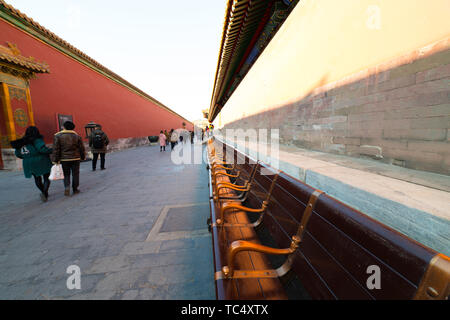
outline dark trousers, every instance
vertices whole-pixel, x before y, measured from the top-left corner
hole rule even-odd
[[[61,161],[62,166],[64,175],[64,185],[65,189],[69,189],[70,187],[70,177],[72,174],[72,186],[73,190],[77,190],[79,185],[79,177],[80,161],[78,160],[76,161]]]
[[[50,186],[49,173],[48,173],[41,176],[35,176],[33,173],[34,180],[35,178],[35,183],[38,188],[41,192],[47,196],[48,196],[48,190]],[[43,177],[43,182],[42,180]]]
[[[104,169],[105,167],[105,153],[98,153],[93,153],[92,167],[95,171],[97,163],[97,162],[99,155],[100,154],[100,161],[101,169]]]
[[[160,146],[160,151],[165,151],[165,146]]]
[[[171,140],[170,144],[171,142],[171,150],[173,150],[176,144],[176,142],[172,142]]]

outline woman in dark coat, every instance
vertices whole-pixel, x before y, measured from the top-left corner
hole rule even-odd
[[[15,149],[15,154],[18,158],[23,159],[23,169],[25,177],[28,178],[34,177],[35,183],[41,192],[41,199],[46,202],[48,198],[48,190],[50,186],[50,182],[49,177],[52,165],[50,158],[52,152],[52,148],[47,148],[43,140],[43,136],[39,132],[38,127],[31,126],[26,129],[25,137],[11,142],[11,146]]]

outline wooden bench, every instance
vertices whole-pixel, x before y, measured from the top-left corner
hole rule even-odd
[[[284,173],[276,171],[261,162],[256,162],[227,145],[216,145],[211,141],[208,148],[211,161],[209,165],[211,178],[210,185],[211,227],[213,243],[217,299],[273,299],[300,298],[323,299],[443,299],[449,295],[450,258],[422,245],[356,210]],[[244,186],[246,181],[250,181],[250,188],[244,201],[226,200],[220,199],[240,195],[245,188],[233,188],[232,184]],[[222,162],[226,149],[234,152],[233,160],[242,160],[233,165]],[[374,276],[380,274],[380,288],[372,288]]]

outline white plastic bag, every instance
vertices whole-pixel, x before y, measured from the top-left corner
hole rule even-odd
[[[49,178],[51,180],[62,180],[64,179],[64,175],[63,171],[62,166],[61,164],[56,164],[52,166]]]

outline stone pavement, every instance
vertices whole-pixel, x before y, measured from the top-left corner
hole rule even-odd
[[[159,146],[146,146],[106,155],[106,171],[91,171],[91,162],[81,163],[80,182],[80,194],[64,198],[62,181],[51,182],[49,202],[43,204],[32,179],[25,179],[22,172],[0,172],[0,299],[211,299],[215,299],[211,237],[207,230],[206,220],[209,214],[208,199],[208,176],[204,165],[174,165],[170,158],[170,151],[159,153]],[[66,283],[70,274],[65,272],[70,265],[78,265],[81,271],[81,289],[68,290]]]

